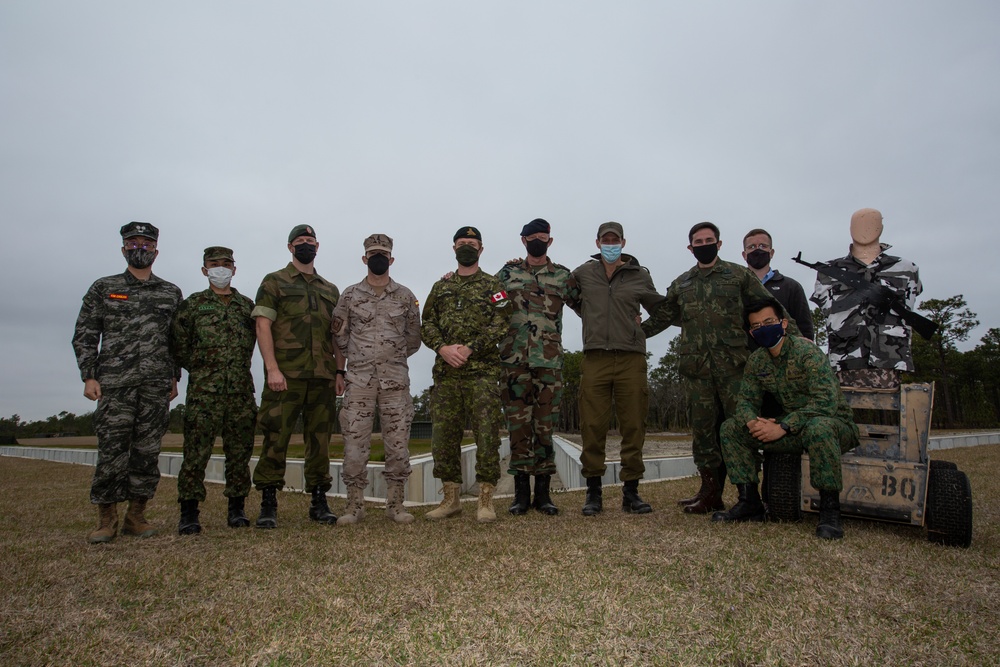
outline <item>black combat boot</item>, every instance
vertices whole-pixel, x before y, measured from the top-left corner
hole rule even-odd
[[[840,503],[839,498],[839,492],[832,490],[828,491],[820,490],[820,507],[819,520],[816,532],[817,537],[824,539],[842,539],[844,534],[842,529]]]
[[[325,490],[317,487],[312,490],[312,502],[308,513],[311,520],[322,523],[331,524],[335,524],[338,517],[331,512],[328,504]]]
[[[250,522],[244,511],[244,505],[245,497],[230,497],[228,500],[228,510],[227,523],[229,527],[233,528],[248,527]]]
[[[276,493],[277,489],[274,487],[269,487],[261,490],[262,496],[261,507],[259,516],[255,524],[257,528],[266,529],[273,529],[277,527],[277,502]]]
[[[190,535],[199,534],[201,531],[199,520],[198,500],[180,500],[180,518],[178,528],[178,535]]]
[[[583,515],[588,516],[592,516],[601,512],[603,508],[602,495],[602,486],[600,477],[591,477],[587,479],[587,490],[585,502],[582,511]]]
[[[641,499],[638,493],[638,486],[639,480],[630,480],[624,482],[622,504],[622,509],[627,513],[633,513],[642,514],[651,513],[652,509],[650,505]]]
[[[531,504],[530,476],[526,473],[522,472],[516,472],[514,476],[514,485],[515,493],[514,498],[509,508],[509,513],[513,515],[523,515],[527,513]]]
[[[728,511],[715,512],[712,517],[712,521],[719,522],[763,522],[766,517],[766,511],[760,497],[757,484],[737,484],[738,494],[738,502]]]
[[[557,515],[559,511],[557,507],[552,503],[550,495],[550,489],[551,475],[535,475],[533,507],[540,512],[547,515]]]

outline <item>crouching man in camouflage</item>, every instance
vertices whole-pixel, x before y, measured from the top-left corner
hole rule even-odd
[[[357,523],[364,518],[364,490],[368,483],[367,468],[376,404],[379,411],[385,454],[384,476],[388,485],[387,515],[397,523],[411,523],[415,518],[403,509],[404,485],[411,472],[408,444],[414,409],[411,395],[407,359],[419,349],[421,344],[419,311],[413,292],[389,278],[389,267],[395,261],[392,256],[393,240],[385,234],[373,234],[364,241],[365,253],[362,260],[369,270],[364,280],[345,289],[333,313],[333,331],[337,346],[347,361],[346,388],[340,419],[345,448],[342,478],[348,490],[347,508],[337,521],[338,525]]]
[[[715,512],[712,521],[731,522],[764,521],[765,508],[758,493],[757,451],[809,454],[811,483],[820,493],[820,515],[816,535],[825,539],[842,539],[839,495],[842,488],[841,454],[857,446],[859,433],[851,411],[825,354],[811,341],[786,334],[788,320],[782,318],[782,307],[774,297],[748,304],[744,323],[760,348],[752,353],[746,365],[741,392],[738,396],[734,416],[723,422],[721,430],[722,453],[732,482],[738,487],[739,501],[730,510]],[[780,406],[781,417],[776,418],[760,417],[764,393],[771,392]]]
[[[204,250],[202,273],[209,279],[209,289],[193,294],[182,302],[175,316],[172,331],[172,349],[177,362],[189,372],[184,417],[183,460],[177,483],[180,506],[179,535],[196,534],[201,532],[198,505],[206,499],[205,472],[217,435],[222,434],[225,459],[225,495],[228,499],[228,525],[233,528],[250,526],[244,511],[244,502],[251,485],[249,463],[253,450],[257,406],[251,369],[251,360],[256,339],[254,319],[250,317],[254,303],[229,285],[236,270],[232,249],[215,246]]]
[[[180,372],[169,350],[170,323],[182,296],[178,287],[152,274],[151,267],[157,255],[158,229],[147,222],[131,222],[121,228],[122,252],[129,266],[125,272],[95,281],[83,299],[72,342],[84,385],[84,397],[98,402],[93,418],[98,441],[98,458],[91,490],[91,502],[99,506],[99,526],[87,536],[90,543],[110,542],[118,530],[117,502],[130,501],[121,534],[149,537],[157,531],[144,517],[146,503],[154,495],[159,479],[158,459],[162,438],[169,425],[169,404],[177,395],[177,382]]]

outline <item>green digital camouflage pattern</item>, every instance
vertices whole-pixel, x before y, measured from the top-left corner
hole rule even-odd
[[[523,472],[533,475],[550,475],[556,473],[552,435],[558,421],[559,409],[563,392],[561,370],[557,368],[540,368],[505,366],[505,379],[502,383],[502,401],[507,420],[511,451],[509,473]]]
[[[254,321],[251,315],[253,303],[234,288],[228,302],[210,289],[192,294],[181,303],[173,320],[171,342],[175,360],[189,373],[187,389],[188,397],[197,392],[255,394],[251,369],[251,361],[256,338]]]
[[[211,456],[216,437],[221,433],[225,460],[225,484],[224,497],[244,497],[248,495],[251,484],[249,465],[254,445],[254,432],[257,408],[253,393],[235,393],[191,392],[189,387],[184,412],[184,429],[183,462],[177,478],[178,499],[205,501],[206,493],[204,482],[206,467]]]
[[[450,374],[436,380],[432,390],[431,409],[433,422],[432,439],[432,453],[434,460],[433,476],[445,482],[462,483],[461,442],[466,421],[471,421],[472,433],[477,443],[476,482],[496,484],[500,478],[499,455],[500,438],[499,431],[502,421],[498,367],[486,368],[479,374],[460,373]]]

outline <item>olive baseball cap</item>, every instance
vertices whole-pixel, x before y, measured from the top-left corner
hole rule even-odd
[[[597,234],[597,238],[600,239],[605,233],[612,232],[616,234],[621,238],[624,239],[623,226],[619,223],[610,221],[600,225]]]

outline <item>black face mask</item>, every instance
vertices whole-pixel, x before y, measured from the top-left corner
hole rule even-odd
[[[458,247],[455,252],[457,261],[461,266],[468,267],[475,265],[478,261],[479,257],[479,249],[469,244],[465,244]]]
[[[125,257],[129,266],[138,269],[145,269],[151,266],[156,256],[156,250],[144,250],[139,248],[125,250]]]
[[[770,252],[768,251],[757,249],[747,254],[746,260],[751,267],[755,269],[762,269],[768,265],[771,259]]]
[[[718,244],[711,244],[709,245],[692,246],[692,251],[697,261],[701,264],[709,264],[715,260],[718,254]]]
[[[387,272],[389,267],[390,258],[382,254],[377,254],[369,257],[367,265],[370,271],[375,275],[381,276]]]
[[[306,243],[302,243],[293,247],[294,249],[293,254],[296,260],[302,264],[307,265],[312,263],[317,253],[316,246]]]
[[[548,243],[549,242],[538,239],[533,239],[526,242],[526,247],[528,254],[536,258],[544,257],[547,251]]]

